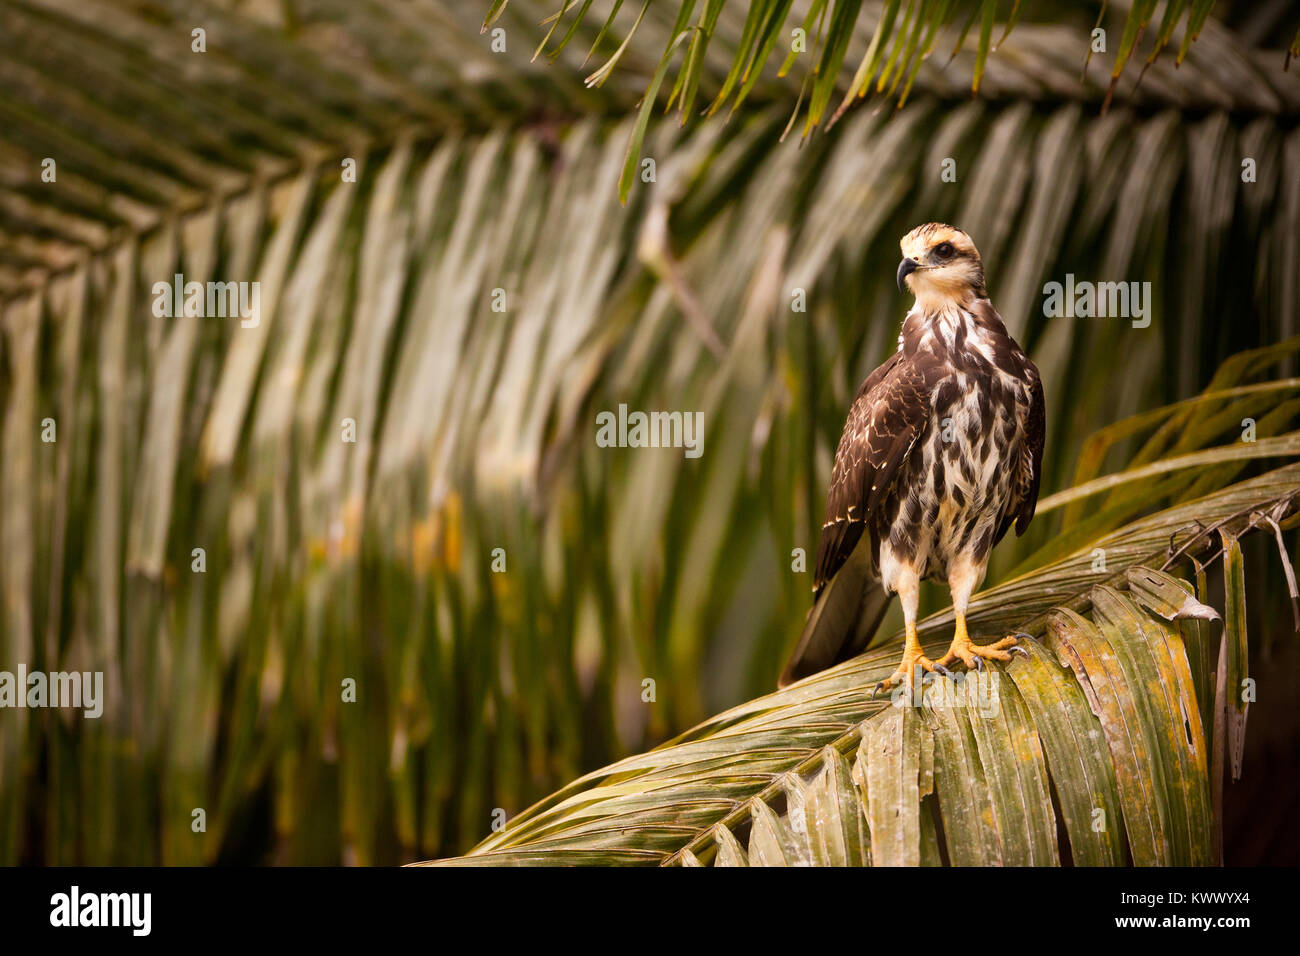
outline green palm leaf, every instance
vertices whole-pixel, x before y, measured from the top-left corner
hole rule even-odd
[[[1217,861],[1211,800],[1211,728],[1204,727],[1186,642],[1204,638],[1192,625],[1220,615],[1192,596],[1192,586],[1161,571],[1170,543],[1193,525],[1222,521],[1225,541],[1247,530],[1251,514],[1294,515],[1300,496],[1300,465],[1291,465],[1127,526],[1097,542],[1109,557],[1100,571],[1091,553],[1078,554],[985,592],[971,604],[972,630],[988,633],[1019,626],[1034,637],[1028,659],[1017,659],[988,678],[997,693],[981,697],[942,678],[926,689],[919,709],[873,699],[870,689],[895,667],[896,647],[872,652],[778,692],[729,710],[661,747],[587,775],[521,814],[455,864],[628,863],[736,865],[741,862],[917,865],[945,860],[957,865],[1057,865],[1065,852],[1080,864],[1203,865]],[[951,619],[945,613],[924,621],[919,631],[928,653],[942,651]],[[1240,616],[1241,587],[1230,587],[1230,616]],[[1058,804],[1069,847],[1057,843]],[[1230,557],[1227,574],[1241,574]]]

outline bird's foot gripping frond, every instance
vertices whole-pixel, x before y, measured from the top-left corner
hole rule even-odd
[[[873,695],[902,686],[906,687],[909,700],[915,698],[915,685],[922,671],[949,677],[949,672],[941,662],[935,662],[925,657],[916,635],[915,628],[911,627],[908,631],[900,665],[890,677],[878,683],[873,691]]]
[[[1009,636],[987,645],[977,645],[972,642],[966,632],[963,620],[959,620],[957,631],[948,650],[937,664],[946,666],[961,661],[969,669],[979,671],[984,669],[984,660],[1010,661],[1018,653],[1028,657],[1028,652],[1018,645],[1017,636]]]

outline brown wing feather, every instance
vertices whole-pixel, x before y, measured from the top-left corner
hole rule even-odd
[[[901,465],[925,425],[930,409],[930,381],[935,375],[918,365],[906,352],[896,352],[864,381],[853,404],[837,448],[815,569],[814,590],[819,593],[852,554],[872,516],[883,503]]]
[[[1016,522],[1016,535],[1023,535],[1034,515],[1040,486],[1042,458],[1045,441],[1046,418],[1044,393],[1040,376],[1034,363],[1025,357],[1026,371],[1030,377],[1031,405],[1026,424],[1028,450],[1031,464],[1027,491],[1021,502]]]

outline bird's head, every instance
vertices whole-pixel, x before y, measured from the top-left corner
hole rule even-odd
[[[943,223],[927,223],[912,230],[899,242],[903,258],[896,273],[900,291],[912,291],[920,305],[927,313],[942,311],[947,305],[968,303],[972,298],[985,296],[983,267],[979,252],[971,239],[964,231]]]

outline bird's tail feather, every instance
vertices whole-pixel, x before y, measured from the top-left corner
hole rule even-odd
[[[810,610],[801,636],[778,681],[778,686],[783,688],[796,681],[846,660],[864,651],[884,616],[892,599],[868,568],[850,559],[829,581]]]

